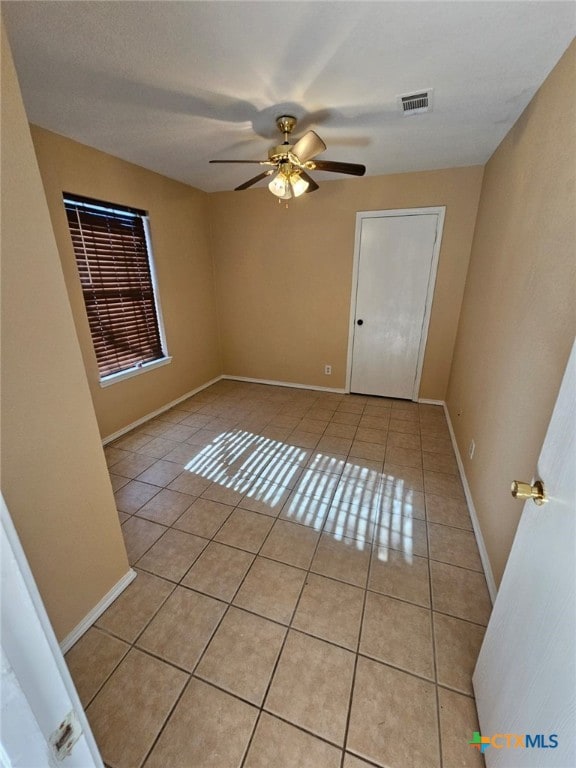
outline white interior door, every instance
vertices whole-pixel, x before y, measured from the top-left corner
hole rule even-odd
[[[526,502],[480,653],[473,679],[482,737],[504,734],[531,735],[530,743],[524,738],[524,747],[504,747],[505,741],[497,738],[484,752],[488,768],[503,767],[568,768],[576,765],[576,373],[576,344],[572,352],[538,463],[537,477],[543,481],[550,502],[538,507],[532,500]],[[541,738],[535,746],[529,746],[539,734]]]
[[[411,399],[416,399],[427,332],[429,312],[432,299],[439,246],[442,209],[423,209],[422,213],[393,211],[359,214],[357,229],[357,275],[353,332],[350,390],[357,393]]]

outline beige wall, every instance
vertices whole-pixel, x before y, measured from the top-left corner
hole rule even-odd
[[[537,460],[576,330],[575,303],[576,276],[575,227],[576,112],[573,100],[565,97],[575,91],[576,45],[572,45],[486,166],[477,224],[448,395],[449,408],[496,581],[500,580],[523,505],[511,498],[509,489],[512,479],[529,480],[536,471]],[[467,449],[471,438],[477,443],[473,461],[467,459]]]
[[[52,623],[59,640],[69,633],[128,570],[128,563],[79,347],[42,185],[9,48],[2,27],[1,110],[2,151],[1,174],[2,202],[2,299],[1,310],[2,346],[2,490]]]
[[[215,193],[210,195],[211,245],[214,259],[222,345],[223,369],[226,374],[331,387],[345,387],[356,211],[394,209],[446,205],[447,212],[420,392],[422,398],[445,399],[482,178],[481,166],[446,170],[334,181],[323,174],[321,192],[303,196],[286,209],[265,188],[239,193]],[[327,378],[323,371],[325,362],[333,365],[333,375]]]
[[[48,203],[101,434],[104,438],[221,374],[221,367],[214,298],[212,262],[208,242],[208,195],[195,189],[43,129],[32,126],[32,135]],[[99,377],[62,199],[63,191],[143,209],[149,212],[152,244],[169,354],[174,358],[170,364],[101,389]]]

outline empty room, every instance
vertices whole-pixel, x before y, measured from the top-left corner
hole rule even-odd
[[[568,768],[576,765],[576,396],[576,42],[576,6],[573,2],[149,1],[2,2],[1,181],[2,696],[0,706],[0,763],[21,768],[229,768]]]

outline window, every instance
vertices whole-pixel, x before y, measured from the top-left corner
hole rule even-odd
[[[149,246],[147,213],[143,211],[64,193],[64,202],[93,343],[102,386],[171,360],[166,355],[154,282],[153,265]]]

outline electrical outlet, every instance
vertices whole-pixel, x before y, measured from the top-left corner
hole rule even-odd
[[[324,368],[324,374],[327,375],[332,375],[332,367],[330,364],[326,364]]]
[[[468,454],[469,452],[469,458],[472,460],[474,456],[475,448],[475,441],[471,440],[469,447]]]

